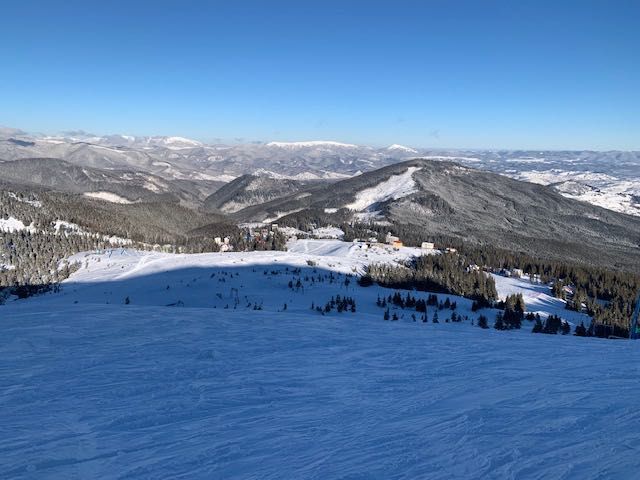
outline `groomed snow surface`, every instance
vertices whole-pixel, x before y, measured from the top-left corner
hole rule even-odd
[[[378,204],[393,199],[398,199],[409,195],[417,191],[417,187],[412,175],[421,168],[418,167],[409,167],[406,171],[400,174],[391,176],[386,180],[375,186],[362,190],[357,193],[354,201],[344,207],[352,210],[359,211],[367,210],[373,208]]]
[[[393,291],[344,283],[345,275],[373,261],[402,261],[418,251],[364,250],[360,245],[328,240],[308,240],[291,243],[289,252],[177,255],[119,250],[76,256],[83,266],[65,283],[62,292],[10,303],[0,308],[3,333],[0,337],[0,478],[370,479],[531,478],[541,479],[636,478],[640,465],[638,454],[640,354],[637,343],[530,334],[530,324],[517,333],[482,330],[467,323],[443,323],[447,311],[439,311],[440,324],[412,322],[411,311],[398,310],[401,320],[384,322],[376,297]],[[322,305],[337,292],[355,298],[358,312],[321,315],[309,309],[312,301]],[[498,283],[501,296],[513,291],[526,291],[538,310],[549,305],[543,288],[515,278]],[[458,313],[471,316],[469,300],[448,296],[458,302]],[[303,277],[331,273],[336,280],[310,283]],[[291,290],[287,282],[301,276],[304,288]],[[264,310],[247,307],[259,302]]]

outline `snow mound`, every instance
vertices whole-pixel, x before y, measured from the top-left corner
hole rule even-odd
[[[420,167],[409,167],[406,172],[398,175],[394,175],[377,185],[373,187],[362,190],[356,194],[356,199],[351,203],[344,206],[351,210],[360,211],[369,209],[379,203],[390,200],[395,200],[409,195],[417,191],[417,186],[412,176],[416,171],[420,170]]]

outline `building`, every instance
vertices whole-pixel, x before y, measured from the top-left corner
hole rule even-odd
[[[395,240],[394,239],[391,245],[392,245],[394,249],[398,249],[402,247],[403,247],[403,242],[398,239]]]
[[[422,242],[421,247],[421,249],[426,250],[434,250],[435,248],[435,247],[434,243],[430,242]]]
[[[400,241],[399,237],[394,236],[389,232],[388,232],[385,238],[385,243],[390,244],[388,245],[393,245],[394,242],[399,241]]]

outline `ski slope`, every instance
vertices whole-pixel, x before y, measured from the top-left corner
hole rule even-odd
[[[306,240],[292,243],[288,252],[175,255],[117,249],[103,253],[78,255],[83,265],[58,292],[0,306],[3,333],[0,337],[0,479],[104,478],[355,479],[543,478],[547,479],[636,478],[640,460],[637,454],[640,419],[637,408],[640,355],[636,343],[530,334],[530,323],[520,331],[482,330],[468,322],[445,323],[446,311],[439,311],[440,324],[412,322],[410,310],[395,310],[401,321],[384,321],[375,298],[393,291],[343,281],[371,261],[403,261],[418,250],[364,250],[355,244],[329,240]],[[521,280],[497,281],[500,295],[522,290],[541,312],[549,305],[543,289]],[[355,297],[358,312],[320,314],[310,309],[311,302],[323,304],[335,294]],[[440,294],[458,302],[457,313],[475,319],[468,300]],[[301,277],[302,288],[289,288],[288,283]],[[323,281],[305,281],[305,276],[323,277]]]
[[[370,210],[380,203],[390,200],[395,200],[412,194],[418,190],[415,181],[412,176],[415,172],[420,170],[420,167],[408,167],[406,171],[400,174],[390,176],[387,180],[380,182],[378,185],[358,191],[353,202],[345,205],[345,208],[356,211]]]

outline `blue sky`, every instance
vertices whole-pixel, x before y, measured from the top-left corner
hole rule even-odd
[[[376,145],[396,143],[425,147],[571,149],[640,149],[640,1],[347,1],[161,1],[23,1],[3,2],[0,18],[0,124],[32,131],[53,132],[76,129],[99,133],[127,133],[139,135],[180,135],[207,141],[250,141],[326,139]]]

